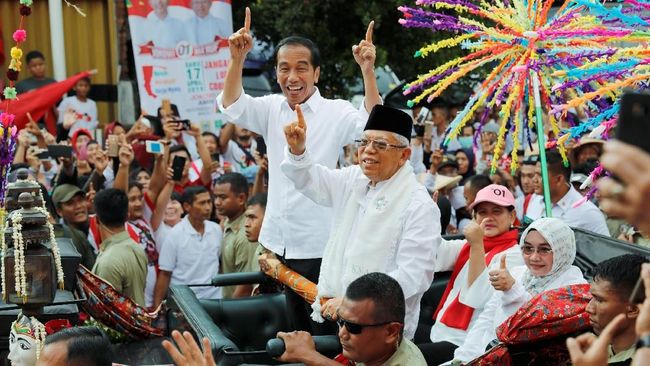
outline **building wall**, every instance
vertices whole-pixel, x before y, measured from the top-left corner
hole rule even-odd
[[[68,0],[73,4],[77,5],[87,16],[81,16],[71,7],[61,0],[51,0],[63,2],[63,9],[64,39],[66,51],[66,68],[68,77],[84,70],[97,69],[97,74],[92,77],[92,82],[99,84],[117,84],[118,77],[117,68],[117,48],[116,41],[115,0]],[[26,18],[24,28],[27,32],[27,40],[22,47],[25,54],[30,50],[38,49],[45,55],[48,67],[48,74],[52,77],[52,53],[50,37],[50,23],[48,7],[48,0],[39,0],[33,2],[32,15]],[[9,51],[13,44],[11,36],[14,30],[18,28],[20,19],[18,0],[0,0],[0,26],[3,35],[5,51],[8,57]],[[104,124],[116,119],[117,113],[117,103],[98,102],[98,110],[100,123]],[[28,70],[24,67],[21,73],[21,79],[29,76]],[[3,78],[8,64],[7,59],[1,69]]]

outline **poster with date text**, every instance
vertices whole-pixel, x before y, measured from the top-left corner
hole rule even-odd
[[[217,112],[216,97],[222,89],[229,58],[228,39],[232,32],[231,0],[126,0],[131,35],[136,66],[141,107],[144,113],[155,115],[163,99],[168,99],[179,108],[180,119],[187,119],[202,126],[204,130],[212,130],[217,133],[222,123],[220,116]]]

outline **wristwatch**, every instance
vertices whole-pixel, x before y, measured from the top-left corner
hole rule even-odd
[[[650,334],[643,334],[639,339],[636,344],[636,349],[650,347]]]

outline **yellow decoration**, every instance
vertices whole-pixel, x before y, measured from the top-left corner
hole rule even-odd
[[[20,48],[16,47],[12,47],[10,51],[11,58],[15,59],[19,59],[22,58],[23,54],[23,52]]]
[[[466,40],[475,36],[472,34],[466,34],[461,36],[453,38],[443,40],[439,42],[434,43],[420,49],[419,51],[421,55],[425,57],[431,52],[436,52],[443,48],[447,48],[456,46]]]
[[[16,59],[11,59],[10,63],[9,68],[18,72],[20,72],[22,67],[22,63],[20,60]]]

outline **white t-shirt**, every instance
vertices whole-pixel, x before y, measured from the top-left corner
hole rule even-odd
[[[63,124],[64,114],[69,108],[75,111],[76,122],[69,128],[69,135],[71,136],[77,129],[84,128],[90,131],[93,135],[98,124],[98,115],[96,102],[88,98],[85,102],[80,101],[76,96],[71,96],[63,99],[63,100],[57,108],[59,113],[58,124]]]
[[[160,270],[172,272],[171,284],[181,284],[185,285],[198,284],[209,284],[212,278],[219,273],[219,263],[222,235],[222,231],[219,225],[210,221],[204,221],[205,228],[203,236],[197,232],[191,224],[187,216],[177,224],[170,231],[160,251],[159,262]],[[217,299],[222,297],[221,288],[217,287],[205,286],[207,287],[190,287],[199,299]]]
[[[223,156],[223,162],[228,163],[231,165],[234,172],[241,172],[242,170],[255,164],[254,160],[247,159],[247,156],[243,149],[234,141],[230,140],[228,143],[227,149]],[[252,158],[253,152],[257,149],[256,142],[254,139],[251,141],[251,145],[248,150]]]

